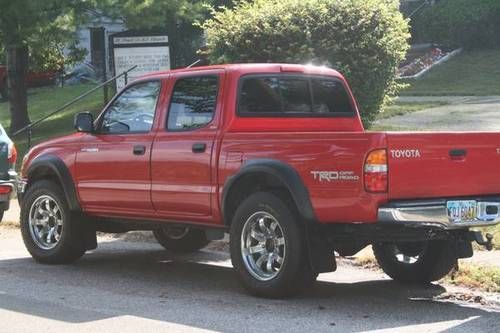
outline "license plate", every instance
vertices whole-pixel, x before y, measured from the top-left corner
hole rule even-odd
[[[447,201],[447,212],[449,220],[456,223],[473,221],[477,218],[478,214],[478,206],[476,201],[472,200],[461,200],[457,201]]]

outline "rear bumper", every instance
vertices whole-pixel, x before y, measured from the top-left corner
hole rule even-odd
[[[470,200],[477,200],[478,204],[478,211],[477,218],[471,221],[461,222],[456,222],[448,218],[446,199],[432,200],[408,201],[397,201],[379,208],[378,213],[378,218],[379,222],[398,224],[410,224],[414,226],[435,226],[446,229],[454,229],[495,225],[500,223],[500,197],[484,198],[479,199],[475,198]]]

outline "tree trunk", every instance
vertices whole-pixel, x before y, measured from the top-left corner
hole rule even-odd
[[[12,133],[24,127],[30,123],[27,107],[27,89],[25,80],[28,62],[28,48],[24,46],[7,46],[7,62],[8,84],[8,98],[10,106],[11,121],[10,132]]]

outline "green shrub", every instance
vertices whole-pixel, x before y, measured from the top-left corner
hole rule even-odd
[[[398,10],[399,0],[256,0],[252,2],[242,1],[232,9],[225,9],[214,13],[214,17],[203,24],[207,39],[207,54],[212,63],[264,62],[312,63],[331,66],[344,74],[350,83],[359,104],[364,123],[368,125],[397,89],[395,78],[395,69],[407,52],[409,35],[407,22]]]
[[[415,40],[426,42],[432,42],[452,46],[462,46],[469,49],[476,48],[491,48],[500,47],[500,0],[442,0],[435,5],[427,7],[416,15],[411,21],[412,29]]]

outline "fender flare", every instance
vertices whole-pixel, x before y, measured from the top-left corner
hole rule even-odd
[[[298,172],[291,166],[281,161],[272,159],[257,159],[247,161],[244,165],[238,172],[227,179],[223,189],[222,202],[222,213],[224,216],[225,207],[227,207],[228,197],[232,187],[241,179],[252,174],[267,174],[272,176],[285,186],[291,195],[300,215],[306,222],[311,223],[315,222],[316,220],[309,193]]]
[[[82,212],[74,183],[70,171],[66,165],[59,157],[52,155],[43,155],[38,157],[33,160],[28,169],[26,174],[29,182],[33,179],[40,170],[45,169],[49,169],[57,178],[61,185],[69,207],[72,212]]]

